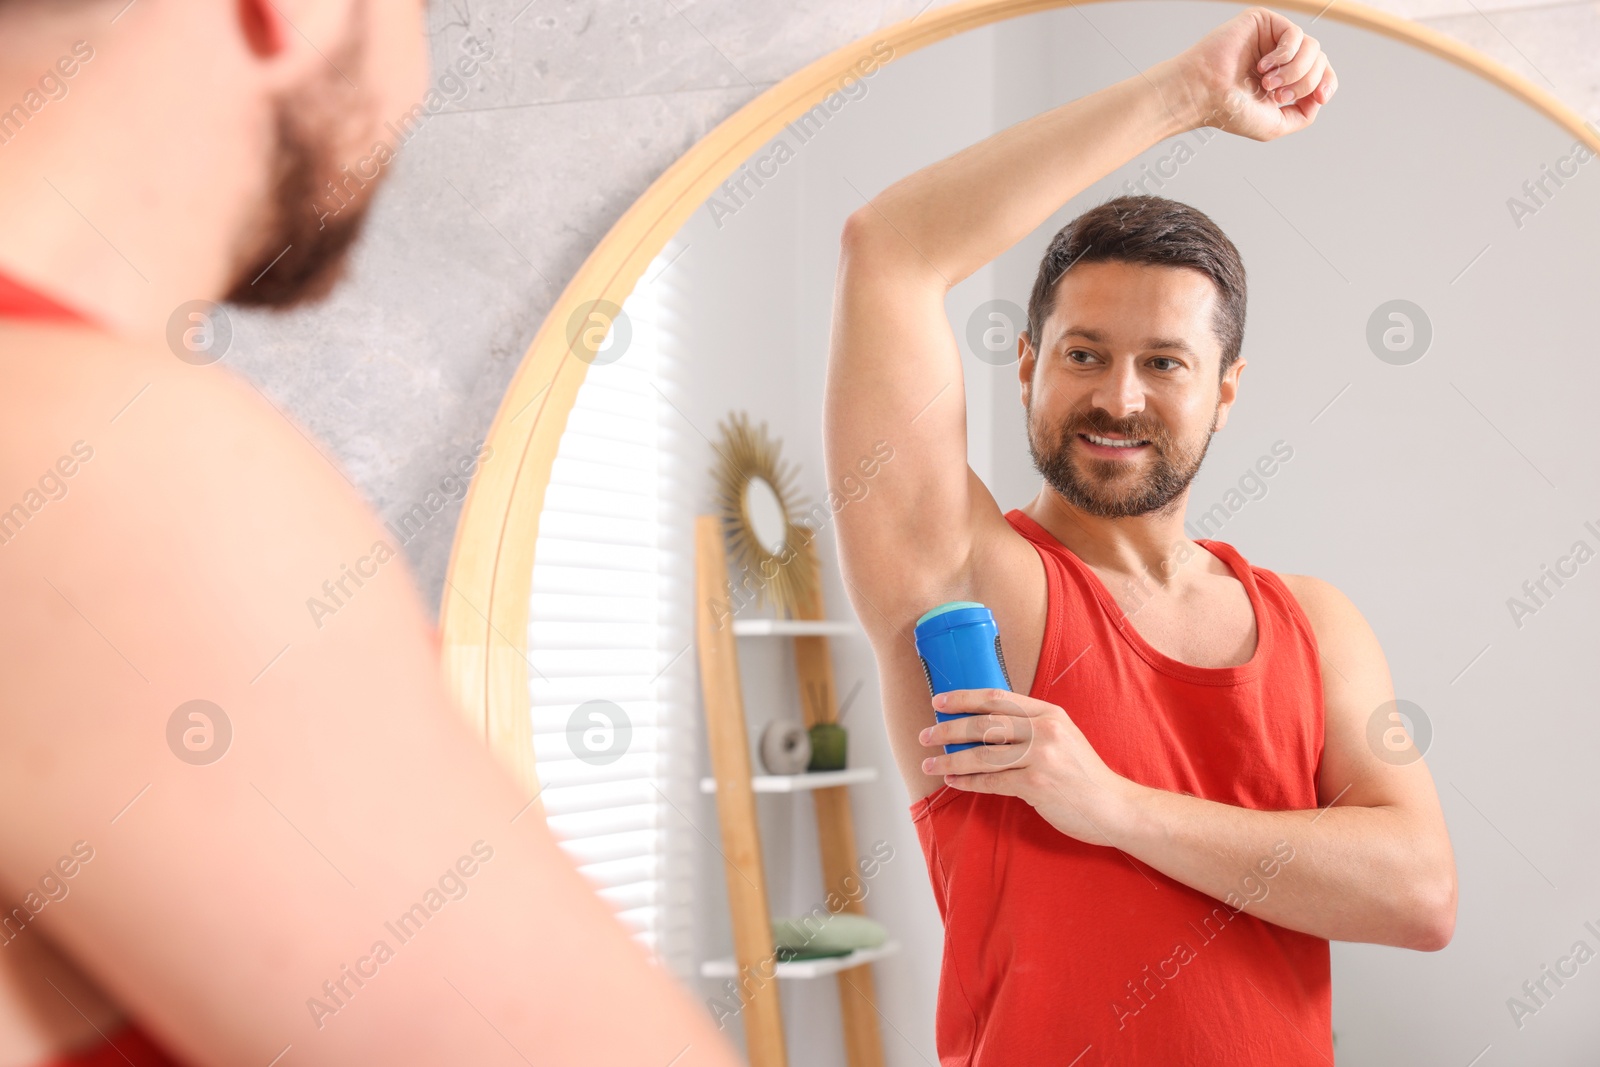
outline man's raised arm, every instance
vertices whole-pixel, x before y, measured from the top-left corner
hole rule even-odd
[[[1186,51],[1108,88],[1027,119],[889,186],[848,218],[842,234],[824,412],[824,429],[830,481],[847,473],[882,440],[894,448],[894,473],[874,485],[871,501],[839,513],[841,564],[857,606],[870,631],[894,629],[886,617],[968,592],[974,552],[985,531],[1002,530],[1004,517],[966,464],[964,394],[959,350],[943,308],[948,290],[1026,236],[1080,191],[1146,149],[1199,125],[1213,125],[1256,140],[1272,140],[1309,124],[1333,87],[1309,54],[1294,55],[1304,34],[1284,17],[1265,8],[1248,8]],[[1279,106],[1273,84],[1309,80],[1288,106]],[[1252,42],[1268,50],[1254,66],[1242,65]]]

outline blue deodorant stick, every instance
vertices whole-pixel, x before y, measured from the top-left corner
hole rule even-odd
[[[925,670],[932,695],[960,689],[994,688],[1010,690],[1011,686],[1005,669],[997,626],[990,610],[980,603],[956,601],[939,605],[926,613],[918,620],[914,631],[915,645]],[[944,745],[946,754],[976,747],[981,741]],[[936,711],[936,719],[941,723],[964,715]]]

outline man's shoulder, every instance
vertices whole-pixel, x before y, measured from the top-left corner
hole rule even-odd
[[[220,522],[229,522],[230,509],[261,501],[331,519],[363,513],[360,495],[348,478],[293,419],[279,410],[247,379],[222,363],[196,367],[175,358],[159,344],[124,341],[84,331],[8,330],[0,336],[0,477],[0,491],[24,492],[35,470],[54,465],[60,454],[74,454],[82,464],[69,493],[152,517],[207,510]],[[80,477],[93,471],[106,472],[97,483]],[[76,493],[94,484],[95,492]]]
[[[155,341],[127,340],[91,330],[19,326],[0,321],[0,437],[7,446],[0,456],[0,471],[15,472],[16,463],[62,436],[99,440],[104,446],[120,443],[125,452],[136,446],[152,459],[164,448],[188,450],[192,467],[205,468],[204,455],[195,454],[195,446],[202,441],[274,434],[266,415],[272,409],[248,381],[222,363],[200,366],[184,363]],[[153,466],[137,473],[160,476],[166,469]]]
[[[313,636],[356,595],[410,616],[420,606],[396,540],[383,529],[346,477],[309,437],[242,378],[224,365],[189,366],[161,348],[69,331],[7,329],[0,344],[0,582],[13,602],[31,605],[35,621],[76,614],[97,624],[112,617],[128,629],[161,618],[171,641],[150,634],[150,655],[169,656],[181,634],[202,642],[229,632],[246,641]],[[371,583],[381,563],[384,579]]]
[[[1336,586],[1326,580],[1310,575],[1272,572],[1290,592],[1310,624],[1321,647],[1326,648],[1334,643],[1346,644],[1352,637],[1371,633],[1365,618],[1350,598]]]
[[[1272,573],[1290,590],[1308,613],[1314,610],[1323,615],[1339,610],[1344,606],[1355,607],[1348,597],[1332,583],[1315,576],[1273,571]]]

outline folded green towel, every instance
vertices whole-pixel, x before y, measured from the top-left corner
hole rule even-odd
[[[826,915],[813,914],[791,919],[774,919],[772,925],[777,958],[782,961],[842,956],[856,950],[880,946],[886,939],[888,933],[882,925],[866,917],[850,913],[835,913]]]

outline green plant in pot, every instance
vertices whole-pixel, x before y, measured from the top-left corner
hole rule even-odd
[[[847,752],[847,731],[837,723],[818,723],[810,727],[811,759],[806,770],[811,772],[844,770],[846,766]]]

